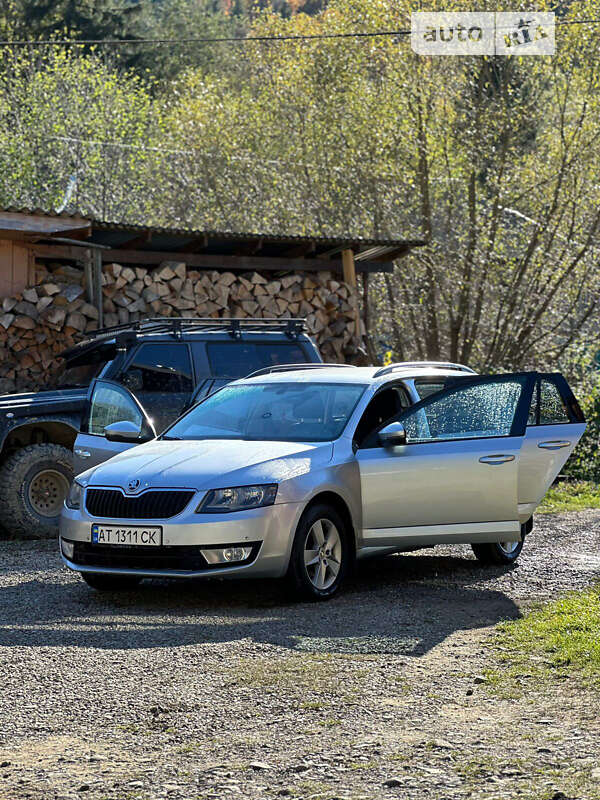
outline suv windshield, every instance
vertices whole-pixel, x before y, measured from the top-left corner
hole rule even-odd
[[[365,385],[318,383],[277,383],[244,384],[229,386],[216,393],[192,409],[169,429],[164,439],[230,439],[290,441],[331,441],[341,434],[365,389]]]

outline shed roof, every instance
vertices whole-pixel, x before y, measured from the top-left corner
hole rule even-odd
[[[32,243],[38,256],[77,259],[80,252],[79,242],[102,248],[102,260],[134,264],[154,264],[169,259],[185,261],[191,267],[236,270],[341,270],[341,251],[350,248],[354,253],[357,271],[381,272],[392,270],[394,260],[426,242],[420,239],[405,239],[397,237],[371,237],[327,236],[208,230],[134,224],[97,219],[78,214],[56,213],[41,209],[19,208],[0,209],[0,237],[17,238]]]

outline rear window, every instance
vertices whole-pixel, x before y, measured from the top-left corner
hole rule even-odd
[[[207,344],[207,353],[212,375],[216,377],[233,379],[243,377],[255,371],[266,367],[284,364],[307,363],[309,359],[303,347],[298,343],[266,343],[219,342]]]

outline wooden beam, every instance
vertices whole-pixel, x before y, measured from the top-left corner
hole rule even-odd
[[[263,243],[262,237],[257,239],[252,240],[242,243],[235,248],[235,255],[243,256],[248,255],[255,255],[262,249]]]
[[[342,260],[325,260],[318,258],[294,258],[185,253],[178,251],[155,251],[108,249],[101,251],[103,262],[115,262],[127,264],[157,265],[165,261],[178,261],[186,263],[188,267],[203,269],[231,271],[282,271],[316,272],[330,270],[343,272]],[[84,248],[66,245],[32,244],[31,249],[40,258],[64,259],[82,261]],[[364,262],[354,265],[362,272],[392,272],[393,262]]]
[[[91,229],[91,223],[87,220],[77,217],[67,217],[38,214],[29,214],[17,212],[10,212],[0,211],[0,229],[3,239],[22,239],[37,237],[42,237],[54,234],[76,234],[80,232],[86,235]]]
[[[301,244],[291,248],[285,251],[282,255],[285,257],[303,257],[310,254],[315,252],[316,248],[316,243],[313,241]]]
[[[357,287],[356,271],[355,266],[354,253],[352,249],[344,249],[342,252],[342,261],[344,281],[353,287]]]
[[[152,238],[152,231],[146,231],[141,234],[122,243],[121,246],[124,249],[135,249],[141,246],[150,242]]]
[[[191,252],[196,252],[203,249],[207,248],[209,243],[209,238],[207,234],[204,234],[200,237],[196,237],[182,246],[179,251],[184,253]]]

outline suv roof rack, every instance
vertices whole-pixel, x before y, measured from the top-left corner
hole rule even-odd
[[[295,371],[300,370],[330,368],[347,368],[356,369],[355,365],[334,363],[306,363],[302,364],[296,363],[294,364],[278,365],[262,368],[245,376],[244,379],[272,373],[277,372]]]
[[[373,378],[380,377],[396,370],[418,367],[431,367],[443,369],[452,369],[472,374],[476,374],[475,370],[461,364],[450,362],[420,361],[414,361],[412,362],[398,362],[381,368],[374,373]]]
[[[183,332],[208,331],[228,332],[233,338],[239,338],[243,332],[255,332],[270,331],[283,332],[291,338],[295,338],[306,329],[306,320],[298,318],[279,319],[273,318],[256,319],[222,318],[162,317],[155,317],[84,333],[84,340],[91,340],[120,334],[159,333],[170,333],[177,337],[181,336]]]

